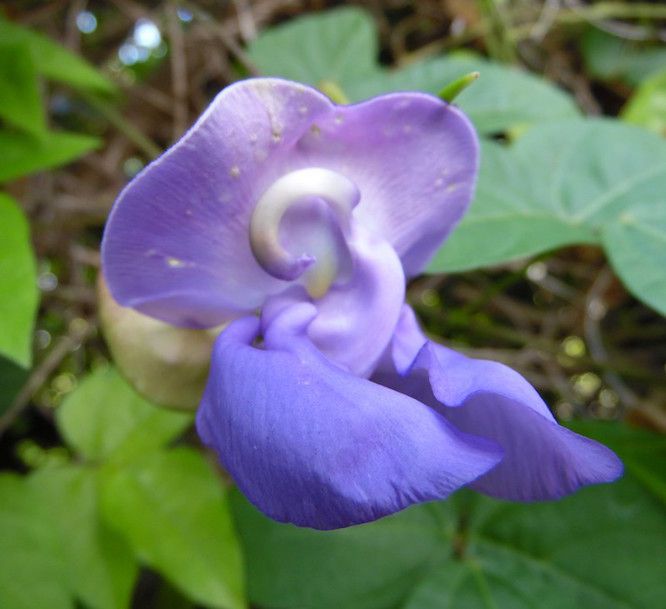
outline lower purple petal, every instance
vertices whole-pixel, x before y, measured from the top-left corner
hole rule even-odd
[[[496,440],[505,449],[505,457],[499,465],[470,486],[474,489],[494,497],[516,501],[533,501],[557,499],[574,492],[583,486],[614,481],[622,474],[622,464],[616,455],[603,445],[575,433],[536,412],[517,399],[490,393],[478,393],[468,399],[464,408],[449,409],[445,417],[461,430],[483,437]]]
[[[349,374],[327,361],[306,337],[307,326],[317,312],[311,304],[300,304],[287,309],[274,319],[264,335],[264,349],[252,346],[260,325],[255,318],[244,318],[232,323],[218,338],[214,351],[209,382],[197,419],[197,428],[203,441],[217,452],[221,462],[251,502],[275,520],[321,529],[338,528],[373,520],[422,501],[444,498],[459,487],[468,484],[495,466],[502,456],[495,442],[469,436],[454,429],[442,416],[410,397]]]
[[[472,488],[498,498],[520,501],[555,499],[571,493],[585,485],[614,481],[622,474],[622,464],[614,453],[599,443],[579,435],[557,424],[546,405],[535,390],[520,374],[500,363],[473,359],[429,341],[424,344],[410,367],[406,371],[399,357],[407,344],[418,345],[412,324],[399,323],[398,329],[406,334],[393,340],[393,372],[386,366],[374,376],[374,380],[412,396],[431,406],[461,431],[496,441],[504,449],[505,455],[501,463],[472,484]],[[396,374],[396,370],[405,370],[404,374]]]

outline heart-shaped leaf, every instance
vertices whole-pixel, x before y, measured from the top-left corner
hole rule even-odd
[[[481,133],[492,133],[527,124],[578,115],[571,97],[542,79],[520,70],[484,60],[472,54],[447,56],[414,63],[408,67],[396,70],[387,70],[378,64],[377,34],[374,22],[368,14],[356,8],[345,7],[299,18],[264,32],[249,47],[249,56],[264,75],[280,76],[318,86],[329,80],[342,89],[351,101],[358,101],[387,92],[406,90],[419,90],[437,94],[447,83],[477,69],[481,74],[480,80],[455,100],[470,116]]]
[[[664,209],[666,205],[666,141],[644,130],[609,120],[572,120],[534,127],[509,148],[493,143],[485,144],[482,153],[482,166],[475,199],[468,213],[431,263],[431,272],[459,271],[507,261],[571,244],[602,244],[619,275],[634,294],[662,313],[666,313],[666,286],[661,271],[666,264],[666,241],[664,235]]]

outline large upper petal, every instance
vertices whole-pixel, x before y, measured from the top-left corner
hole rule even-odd
[[[299,145],[299,151],[309,163],[339,171],[353,181],[361,191],[361,201],[354,212],[358,220],[393,246],[401,259],[407,276],[418,273],[461,218],[473,196],[479,161],[478,140],[472,124],[459,109],[432,96],[418,93],[396,93],[375,98],[353,105],[336,107],[333,112],[323,114]]]
[[[328,99],[310,87],[276,79],[250,79],[227,87],[215,99],[207,110],[181,140],[134,179],[120,195],[109,217],[102,246],[103,269],[111,292],[118,302],[174,324],[189,326],[214,326],[240,311],[249,311],[261,305],[266,295],[284,289],[286,282],[273,278],[260,267],[250,250],[249,223],[254,204],[272,182],[285,172],[295,145],[318,116],[332,111],[333,105]]]
[[[410,395],[431,406],[462,431],[496,441],[504,450],[504,458],[500,464],[471,485],[475,489],[495,497],[519,501],[554,499],[570,493],[585,485],[613,481],[622,474],[622,464],[614,453],[599,443],[579,435],[557,424],[548,408],[534,388],[519,373],[500,363],[470,358],[455,351],[426,340],[415,331],[413,313],[407,308],[398,327],[399,336],[394,341],[394,368],[400,370],[400,355],[419,347],[418,353],[409,368],[400,374],[385,367],[375,376],[375,380]]]
[[[416,502],[442,498],[491,469],[502,457],[496,443],[460,433],[433,410],[407,396],[349,374],[326,360],[305,336],[305,329],[316,313],[312,304],[299,304],[281,313],[266,331],[263,350],[252,345],[258,333],[259,321],[251,317],[235,321],[221,334],[215,346],[209,383],[197,418],[197,429],[204,442],[213,448],[242,491],[263,512],[277,520],[320,529],[339,528],[379,518]]]
[[[189,326],[212,326],[262,305],[266,296],[282,291],[288,284],[264,272],[251,253],[249,238],[250,217],[258,199],[275,180],[291,171],[309,167],[321,167],[340,172],[353,181],[361,192],[361,201],[354,213],[361,223],[395,248],[408,275],[418,272],[461,217],[472,196],[478,162],[477,140],[471,124],[459,110],[433,97],[416,93],[392,94],[350,106],[338,106],[310,87],[277,79],[252,79],[233,84],[221,92],[189,132],[171,149],[142,172],[121,194],[110,215],[102,244],[102,264],[111,293],[118,302],[174,324]]]

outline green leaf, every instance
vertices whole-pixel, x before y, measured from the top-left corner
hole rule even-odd
[[[106,520],[127,538],[142,561],[159,572],[191,598],[207,606],[224,609],[244,608],[241,556],[229,514],[226,495],[219,479],[199,452],[186,448],[148,453],[128,467],[110,471],[104,485],[103,507]]]
[[[85,378],[77,389],[67,397],[55,414],[58,427],[67,443],[88,460],[127,459],[144,452],[154,450],[166,444],[191,424],[192,416],[188,413],[161,409],[152,405],[136,393],[122,378],[113,367],[98,369]]]
[[[666,538],[666,511],[650,486],[628,464],[625,478],[614,484],[591,487],[561,501],[536,504],[510,504],[463,491],[448,502],[418,506],[391,517],[369,524],[338,531],[318,532],[275,523],[260,515],[240,497],[234,503],[239,531],[245,548],[251,601],[273,608],[326,609],[330,607],[428,609],[639,609],[660,606],[666,593],[661,556]],[[582,430],[606,440],[624,456],[638,451],[644,458],[640,466],[654,477],[662,469],[666,439],[619,426],[587,423]]]
[[[0,416],[2,416],[7,409],[9,409],[21,388],[26,381],[29,375],[29,369],[17,364],[15,361],[0,355],[0,387],[2,387],[2,391],[0,391]]]
[[[23,478],[2,473],[0,480],[0,552],[0,606],[4,609],[34,609],[42,607],[52,609],[73,609],[73,601],[64,583],[65,567],[59,537],[50,520],[48,506],[39,501],[39,497]]]
[[[626,480],[610,488],[587,489],[561,502],[529,505],[505,504],[482,499],[476,509],[484,509],[484,517],[473,525],[464,557],[458,561],[448,560],[439,564],[415,590],[405,609],[479,608],[510,609],[638,609],[659,606],[666,591],[657,557],[666,538],[665,515],[634,481]]]
[[[545,80],[524,71],[488,61],[470,54],[457,54],[416,63],[396,71],[378,70],[374,75],[350,84],[346,90],[351,99],[357,101],[391,91],[420,90],[436,95],[446,83],[471,72],[480,72],[480,78],[458,96],[455,101],[469,116],[479,131],[485,134],[505,131],[513,127],[577,116],[579,113],[571,97]]]
[[[664,283],[657,270],[666,266],[666,248],[663,241],[663,210],[666,203],[666,141],[644,130],[608,120],[572,120],[534,127],[508,149],[494,143],[485,144],[482,151],[482,164],[476,196],[469,212],[431,263],[430,272],[459,271],[533,255],[561,246],[584,243],[602,243],[620,276],[636,296],[662,312],[666,312]],[[638,249],[636,240],[647,222],[651,226],[650,235]]]
[[[666,538],[665,511],[636,480],[628,474],[624,480],[612,485],[586,489],[562,501],[530,505],[511,504],[480,498],[472,509],[469,536],[463,559],[458,562],[459,576],[453,587],[447,572],[452,561],[441,563],[416,590],[406,609],[425,609],[447,607],[493,607],[499,609],[580,609],[640,609],[659,605],[666,592],[666,585],[659,574],[663,567],[656,558]],[[450,605],[436,602],[440,595],[450,597]],[[631,435],[632,431],[625,429],[624,434]]]
[[[641,189],[641,197],[637,192],[635,203],[624,213],[605,226],[602,237],[603,245],[613,267],[624,284],[634,295],[664,315],[666,315],[666,193],[666,170],[653,180],[651,185]]]
[[[363,78],[375,70],[375,59],[378,53],[374,23],[364,11],[349,6],[319,14],[313,14],[294,19],[285,24],[265,31],[249,46],[248,55],[264,74],[283,77],[317,86],[323,81],[333,81],[344,90],[349,83],[359,78]]]
[[[96,93],[111,94],[116,91],[115,86],[92,66],[78,56],[43,35],[0,18],[0,39],[5,43],[9,43],[25,45],[28,49],[37,72],[49,78],[69,85],[75,88]]]
[[[487,61],[470,54],[456,55],[419,62],[400,70],[385,70],[375,62],[378,54],[374,22],[366,12],[353,8],[343,8],[298,18],[265,32],[249,47],[249,55],[263,74],[284,77],[322,87],[322,83],[334,82],[351,101],[358,101],[390,91],[421,90],[437,95],[446,84],[470,72],[480,71],[481,79],[455,100],[469,115],[482,133],[492,133],[521,125],[578,115],[578,111],[570,96],[542,79],[521,71]]]
[[[0,301],[0,355],[23,367],[29,367],[32,359],[32,335],[38,300],[38,294],[35,262],[30,239],[28,224],[17,203],[6,194],[0,193],[0,294],[4,295]]]
[[[379,607],[392,607],[411,589],[440,549],[442,536],[452,535],[453,523],[448,504],[420,506],[370,524],[334,531],[317,531],[277,523],[264,517],[238,493],[234,493],[232,503],[246,558],[250,601],[262,606],[280,608],[292,607],[325,609],[343,607],[347,609],[373,609]],[[441,518],[450,530],[440,530]]]
[[[3,160],[0,164],[0,182],[6,182],[30,173],[63,165],[98,147],[101,143],[97,138],[65,132],[48,132],[37,138],[28,134],[8,131],[0,131],[0,156]]]
[[[642,83],[622,111],[622,119],[627,122],[639,125],[647,128],[662,136],[666,136],[666,70],[655,74]]]
[[[60,544],[66,567],[65,581],[74,594],[91,609],[123,609],[129,607],[134,582],[138,573],[138,566],[127,543],[117,534],[101,522],[98,511],[97,473],[93,470],[74,466],[42,469],[29,477],[28,481],[41,505],[49,506],[48,522],[60,536]]]
[[[46,128],[45,118],[38,84],[37,75],[27,43],[8,43],[0,40],[0,101],[0,117],[16,127],[37,135],[41,134]]]
[[[648,46],[611,35],[596,28],[592,28],[583,36],[581,49],[586,67],[593,76],[605,80],[620,80],[632,85],[638,85],[646,78],[663,69],[666,62],[666,49],[662,46]]]

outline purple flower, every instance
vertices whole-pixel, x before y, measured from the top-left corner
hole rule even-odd
[[[197,430],[249,499],[262,511],[276,520],[327,530],[373,520],[418,502],[444,498],[464,484],[495,497],[526,501],[559,498],[584,485],[610,481],[621,475],[621,463],[611,451],[558,425],[534,389],[519,374],[498,363],[471,359],[425,339],[404,299],[406,278],[417,274],[465,212],[472,196],[478,165],[478,142],[470,122],[458,109],[424,93],[403,93],[381,96],[356,105],[338,106],[310,87],[278,79],[251,79],[232,85],[220,94],[192,129],[123,191],[111,212],[103,242],[104,272],[113,296],[122,304],[175,325],[206,328],[234,319],[215,342],[208,384],[197,417]]]

